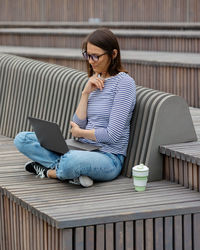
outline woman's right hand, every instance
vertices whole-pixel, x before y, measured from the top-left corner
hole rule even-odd
[[[102,90],[104,87],[104,79],[99,77],[98,78],[98,73],[96,73],[91,77],[90,77],[82,93],[84,94],[88,94],[88,95],[92,92],[98,89]]]

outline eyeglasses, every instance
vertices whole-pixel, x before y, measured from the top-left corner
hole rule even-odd
[[[89,61],[91,59],[96,62],[98,61],[100,57],[108,53],[106,52],[100,55],[90,54],[92,55],[88,54],[85,50],[84,52],[82,52],[83,57],[87,60]]]

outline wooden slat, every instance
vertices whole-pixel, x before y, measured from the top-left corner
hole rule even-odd
[[[145,249],[148,250],[154,250],[154,223],[153,219],[146,219],[145,222]]]
[[[77,250],[83,250],[84,248],[84,228],[82,227],[78,228],[76,228],[75,231],[75,244],[74,242],[75,248]]]
[[[193,241],[194,243],[193,248],[194,250],[198,250],[200,245],[200,239],[199,235],[200,229],[200,214],[198,213],[196,214],[194,214],[193,217]]]
[[[189,213],[189,215],[184,215],[183,218],[183,234],[184,232],[183,241],[184,249],[191,250],[193,249],[192,236],[192,217]]]
[[[170,180],[170,173],[169,175],[170,171],[169,158],[168,156],[165,156],[164,169],[165,173],[164,171],[164,177],[166,180]]]
[[[198,168],[198,176],[197,174],[198,182],[198,190],[196,190],[200,192],[200,172]]]
[[[194,190],[198,191],[199,180],[198,177],[198,169],[199,169],[197,165],[195,164],[193,164],[193,186]]]
[[[164,227],[164,249],[173,250],[173,218],[171,217],[167,217],[165,218]]]
[[[10,223],[9,208],[9,201],[5,196],[4,198],[4,202],[6,214],[5,212],[5,231],[7,236],[6,239],[6,244],[10,250],[11,248],[11,241],[9,240],[11,237]],[[23,233],[23,230],[22,231]]]
[[[0,214],[0,231],[1,235],[0,233],[1,238],[0,241],[0,245],[2,249],[5,249],[5,229],[4,218],[6,217],[4,217],[2,212]],[[1,211],[3,211],[3,203],[4,205],[3,201],[3,197],[2,190],[0,190],[0,207]]]
[[[173,162],[174,168],[174,181],[177,183],[179,183],[179,171],[178,160],[175,158]]]
[[[175,180],[174,167],[174,163],[172,158],[169,158],[169,162],[170,176],[170,180],[174,182]]]
[[[183,183],[183,175],[184,177],[183,171],[184,171],[183,167],[183,163],[181,159],[178,160],[179,172],[179,178],[178,176],[179,180],[178,180],[181,185],[183,185],[184,181]]]
[[[125,223],[125,249],[128,250],[134,250],[134,225],[133,221],[128,221],[126,222]]]
[[[97,225],[96,228],[96,249],[99,250],[104,250],[104,245],[105,239],[104,235],[105,235],[104,229],[104,225]]]
[[[115,224],[115,249],[118,250],[124,250],[124,226],[123,222],[119,222]]]
[[[105,227],[106,232],[105,237],[105,248],[108,249],[114,250],[114,246],[115,242],[114,244],[115,239],[114,230],[114,224],[112,223],[108,224],[106,224]]]
[[[62,231],[62,235],[60,245],[62,250],[73,250],[73,239],[72,235],[73,235],[72,229],[66,229]]]
[[[189,187],[189,183],[188,172],[188,166],[186,161],[184,161],[184,167],[183,165],[184,171],[184,185],[185,187]]]
[[[190,161],[188,164],[188,176],[189,188],[192,189],[193,189],[193,171],[192,164]]]
[[[36,239],[36,245],[39,250],[40,246],[40,242],[41,238],[40,239],[39,225],[39,221],[40,223],[38,216],[35,218],[36,220],[35,224],[36,222],[36,237],[37,241]],[[24,233],[25,229],[23,226],[23,231]],[[25,244],[24,246],[24,250],[26,249]],[[27,238],[21,238],[25,240]],[[25,221],[26,220],[23,220],[23,224]],[[23,212],[24,208],[23,210],[22,208],[22,214]],[[24,245],[24,242],[23,243]]]
[[[179,216],[175,216],[174,219],[174,248],[177,250],[181,250],[183,249],[183,245],[182,230],[183,230],[182,227],[182,217],[178,215]]]
[[[85,241],[86,249],[90,250],[94,250],[95,249],[94,246],[95,248],[94,242],[94,238],[95,240],[94,235],[94,226],[88,226],[87,228],[86,226],[85,233]]]
[[[36,219],[34,215],[33,217],[33,249],[36,248],[37,240],[37,232],[36,223]],[[46,227],[44,231],[46,232]],[[19,209],[20,211],[20,207],[19,205]]]
[[[136,250],[144,250],[144,221],[142,220],[137,220],[135,223],[135,242]]]
[[[163,231],[163,218],[156,218],[155,221],[155,250],[163,250],[163,242],[164,244],[163,236],[164,232]]]
[[[13,220],[14,218],[13,227],[13,234],[14,240],[13,238],[14,245],[16,249],[19,249],[19,243],[18,232],[17,234],[19,226],[17,218],[18,218],[18,211],[17,206],[14,202],[13,204]],[[31,226],[30,226],[28,230],[30,233],[31,235],[32,233]],[[31,244],[31,239],[30,242]]]

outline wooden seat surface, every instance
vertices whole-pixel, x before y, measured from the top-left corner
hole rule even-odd
[[[0,136],[0,182],[1,192],[8,198],[49,223],[58,228],[68,228],[114,222],[134,220],[164,216],[168,216],[191,213],[192,212],[200,212],[200,194],[195,191],[192,191],[181,186],[167,181],[161,181],[149,183],[146,192],[140,193],[133,191],[132,178],[120,177],[114,181],[103,183],[97,183],[92,187],[87,189],[57,180],[49,179],[40,179],[29,173],[24,171],[23,165],[28,159],[19,153],[13,144],[13,140],[3,136]]]

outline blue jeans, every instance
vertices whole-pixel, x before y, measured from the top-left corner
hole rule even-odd
[[[81,175],[89,176],[91,179],[99,181],[107,181],[111,180],[115,178],[120,174],[122,167],[124,159],[124,155],[117,155],[105,152],[97,151],[89,151],[71,150],[65,154],[61,156],[53,152],[46,149],[40,145],[34,132],[20,132],[15,138],[14,143],[18,150],[32,160],[35,161],[48,168],[56,169],[57,178],[62,180],[78,178]]]

